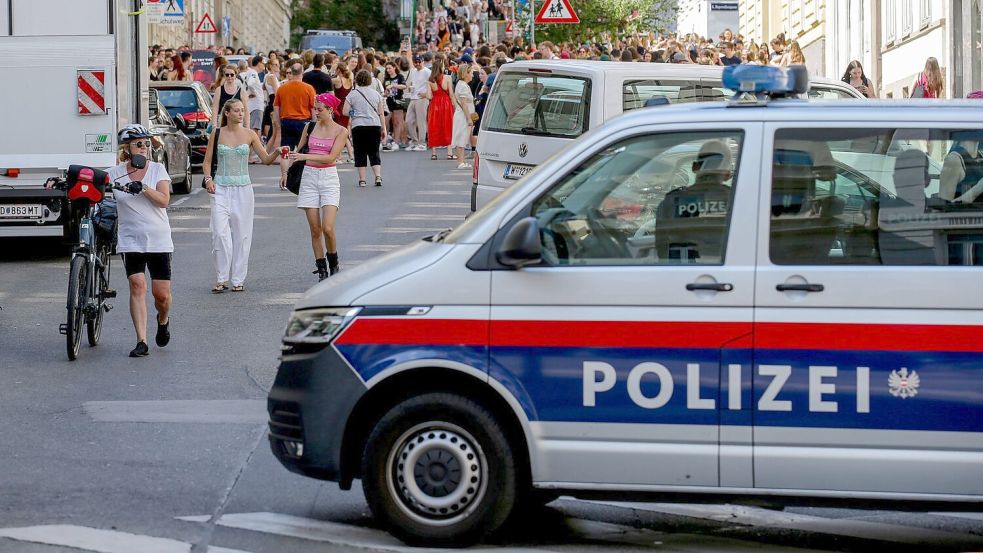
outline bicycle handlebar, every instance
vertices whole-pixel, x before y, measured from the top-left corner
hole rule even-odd
[[[133,181],[124,184],[112,182],[110,189],[117,190],[133,195],[141,193],[144,185],[141,181]],[[45,188],[56,188],[62,190],[67,189],[67,182],[66,178],[52,177],[46,180]]]

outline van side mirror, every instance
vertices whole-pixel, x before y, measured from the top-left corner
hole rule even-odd
[[[542,247],[540,237],[538,221],[533,217],[526,217],[517,222],[507,233],[501,245],[495,255],[497,261],[503,265],[516,269],[541,262],[542,258]]]

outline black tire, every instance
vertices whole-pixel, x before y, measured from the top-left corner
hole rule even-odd
[[[87,337],[90,347],[95,347],[100,341],[103,324],[103,318],[105,313],[102,307],[103,300],[99,300],[97,310],[86,322]],[[96,288],[95,293],[101,295],[103,291],[109,287],[109,273],[111,260],[108,249],[104,247],[100,247],[98,251],[98,255],[103,267],[102,271],[98,271],[95,280],[94,278]]]
[[[173,186],[175,194],[188,194],[191,190],[192,180],[191,157],[191,151],[189,147],[186,153],[185,170],[185,177],[179,182],[174,182]]]
[[[408,544],[434,546],[464,546],[473,544],[497,530],[508,518],[517,497],[517,471],[513,454],[501,424],[491,412],[472,400],[450,393],[430,393],[408,399],[391,408],[375,426],[368,439],[362,461],[363,490],[373,514],[394,535]],[[412,474],[398,460],[413,464]]]
[[[80,348],[82,328],[85,321],[84,309],[87,295],[87,281],[88,265],[83,254],[73,256],[71,261],[67,303],[66,343],[69,360],[74,361],[77,357]]]

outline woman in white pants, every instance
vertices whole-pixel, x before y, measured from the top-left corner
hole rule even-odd
[[[254,196],[248,171],[248,158],[251,150],[257,154],[264,164],[270,165],[279,155],[279,150],[267,153],[258,135],[243,126],[245,107],[240,99],[227,100],[222,109],[222,126],[210,136],[203,163],[204,177],[203,183],[208,193],[212,195],[211,218],[210,224],[217,278],[213,293],[227,292],[231,281],[231,290],[235,292],[243,291],[246,276],[253,229],[254,207]],[[217,155],[216,173],[214,179],[210,174],[212,167],[212,158]]]
[[[305,161],[298,196],[298,208],[304,210],[309,227],[316,268],[315,273],[321,281],[340,270],[334,226],[340,202],[340,181],[335,163],[349,140],[348,130],[334,121],[334,114],[341,108],[342,100],[332,93],[323,93],[317,96],[314,109],[317,124],[304,129],[297,149],[308,146],[308,154],[290,153],[287,160],[281,160],[281,189],[285,189],[289,162]]]

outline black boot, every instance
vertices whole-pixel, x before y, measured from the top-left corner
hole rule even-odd
[[[340,269],[339,261],[337,252],[332,253],[328,251],[327,255],[327,259],[330,272],[330,276],[336,274]]]
[[[315,260],[316,266],[316,270],[311,273],[319,275],[317,280],[322,281],[329,276],[327,265],[325,258],[318,258]]]

